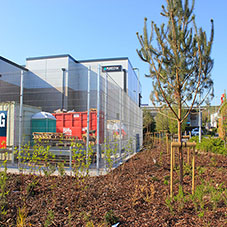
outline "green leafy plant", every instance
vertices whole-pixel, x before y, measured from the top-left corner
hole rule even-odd
[[[219,203],[220,203],[223,199],[224,201],[223,196],[224,189],[222,188],[223,184],[223,183],[219,185],[217,184],[216,183],[216,187],[212,186],[210,186],[209,191],[211,196],[210,200],[212,204],[213,210],[217,210],[216,209]]]
[[[54,214],[53,210],[49,210],[48,213],[47,217],[44,224],[44,227],[48,227],[52,225],[54,218]]]
[[[41,175],[42,166],[47,166],[49,165],[49,161],[55,157],[55,155],[50,152],[50,146],[45,146],[38,143],[36,143],[33,147],[33,152],[31,153],[30,164],[31,162],[31,167],[34,167],[34,171],[36,171],[37,167]]]
[[[116,224],[119,220],[119,219],[115,214],[113,210],[108,210],[110,211],[107,211],[104,217],[104,219],[107,225],[112,225]]]
[[[109,173],[113,167],[115,157],[116,159],[117,144],[115,143],[111,143],[110,141],[106,143],[105,142],[105,146],[103,151],[101,152],[104,154],[104,158],[106,165],[107,170]]]
[[[193,142],[194,140],[196,143],[196,149],[205,152],[210,152],[214,153],[227,155],[227,148],[225,148],[224,143],[224,141],[220,138],[218,138],[209,136],[207,137],[203,137],[200,144],[198,141],[198,137],[193,137],[189,140]]]
[[[82,221],[89,222],[89,220],[91,216],[90,212],[87,212],[83,211],[78,215],[84,220]]]
[[[162,166],[163,160],[163,152],[161,151],[159,155],[159,161]]]
[[[48,177],[55,172],[56,168],[56,166],[52,164],[47,162],[46,166],[43,168],[42,169],[43,172],[46,177]]]
[[[23,173],[25,168],[26,168],[25,163],[26,165],[27,159],[27,157],[29,157],[28,153],[27,155],[28,149],[28,148],[26,145],[25,147],[21,146],[20,148],[16,147],[14,149],[14,153],[16,156],[18,160],[18,167],[21,173]]]
[[[164,179],[163,183],[166,185],[170,184],[169,183],[170,177],[171,176],[167,175],[163,177],[165,178]]]
[[[227,208],[227,187],[223,192],[223,200]]]
[[[89,168],[92,162],[92,159],[94,159],[95,152],[94,151],[92,145],[88,144],[88,148],[86,151],[86,147],[82,145],[84,144],[78,143],[74,143],[76,144],[72,144],[73,146],[72,150],[73,170],[75,177],[79,178],[88,176],[89,172]]]
[[[16,147],[13,152],[16,157],[17,157],[18,161],[19,168],[22,173],[23,173],[26,168],[29,168],[31,173],[34,172],[34,173],[38,170],[40,173],[41,176],[41,170],[43,165],[47,166],[49,161],[55,157],[55,155],[50,152],[50,146],[44,146],[40,143],[36,142],[32,148],[30,145],[30,143],[22,145],[20,149]]]
[[[222,184],[214,186],[209,182],[206,182],[206,184],[203,180],[202,184],[198,185],[196,188],[194,195],[190,195],[190,199],[194,205],[195,208],[198,212],[198,216],[202,217],[203,216],[205,211],[210,207],[214,210],[215,210],[220,202],[225,200],[225,199],[224,195],[223,197],[224,189]]]
[[[207,170],[205,167],[204,167],[198,166],[196,169],[199,177],[200,176]]]
[[[160,179],[155,176],[152,176],[151,179],[153,181],[160,181]]]
[[[86,223],[86,227],[95,227],[95,224],[94,226],[93,221],[89,221]]]
[[[130,155],[134,153],[133,148],[133,140],[131,137],[128,141],[127,145],[126,146],[126,151],[129,153],[127,154],[131,154]]]
[[[68,216],[68,226],[71,227],[72,226],[71,221],[72,223],[72,215],[71,211],[69,211]]]
[[[36,191],[34,190],[36,189],[38,184],[39,184],[39,183],[38,179],[37,182],[34,178],[34,180],[31,180],[33,181],[26,186],[26,191],[28,195],[33,196],[34,196]]]
[[[17,220],[17,227],[25,227],[26,225],[27,212],[25,207],[20,208],[18,209]]]
[[[191,178],[192,174],[192,168],[189,164],[185,163],[184,164],[184,169],[183,167],[184,172],[184,176],[187,175],[189,175]]]
[[[8,195],[9,191],[6,190],[7,186],[6,188],[7,178],[7,167],[6,162],[8,161],[6,160],[3,162],[4,170],[0,172],[0,190],[1,188],[0,197],[0,207],[1,217],[7,214],[7,209],[6,211],[7,203],[7,198],[6,196]]]
[[[64,169],[65,163],[65,161],[61,162],[58,163],[58,168],[57,168],[60,175],[62,178],[64,176],[66,172],[65,171],[65,167]]]
[[[93,221],[89,221],[86,223],[86,227],[96,227],[94,226],[100,227],[104,227],[105,225],[105,223],[97,224],[99,225],[94,225]]]
[[[169,209],[172,215],[173,213],[174,215],[174,210],[173,199],[169,197],[168,196],[165,200],[165,203],[166,205]]]
[[[205,194],[204,195],[205,191],[205,185],[203,184],[199,185],[198,185],[195,190],[194,194],[190,196],[190,200],[191,200],[194,206],[196,211],[201,210],[205,209],[204,208],[204,206],[205,204],[203,199]]]
[[[73,167],[73,171],[75,175],[75,176],[79,178],[82,174],[83,176],[83,172],[85,168],[86,156],[86,154],[83,148],[83,145],[79,143],[74,143],[76,144],[72,144],[73,149],[72,150]]]
[[[175,197],[174,195],[174,200],[177,204],[177,208],[179,212],[183,210],[185,205],[185,203],[187,200],[185,196],[184,195],[183,189],[181,185],[179,185],[179,190],[177,195]]]
[[[211,166],[216,167],[217,165],[217,159],[215,157],[211,157],[210,162],[211,160],[210,165]]]
[[[200,218],[204,217],[205,211],[203,210],[199,212],[198,217]]]

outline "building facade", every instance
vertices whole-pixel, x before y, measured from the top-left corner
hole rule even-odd
[[[96,109],[105,120],[105,131],[109,127],[107,122],[120,122],[120,128],[124,128],[125,143],[128,143],[131,138],[137,149],[142,145],[142,112],[139,106],[141,94],[141,87],[138,76],[132,66],[128,58],[99,59],[78,61],[69,55],[58,55],[56,56],[50,56],[27,58],[25,66],[21,66],[2,57],[0,59],[0,94],[1,92],[0,102],[5,102],[10,101],[21,102],[26,105],[41,108],[42,111],[53,113],[58,110],[77,112],[87,111],[90,109]]]

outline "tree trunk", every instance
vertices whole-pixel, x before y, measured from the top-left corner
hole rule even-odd
[[[180,184],[183,188],[183,150],[181,145],[179,148],[179,159],[180,175]],[[178,142],[182,143],[180,142],[182,142],[182,134],[181,129],[182,131],[181,127],[182,123],[181,122],[181,104],[179,104],[178,111],[178,116],[180,120],[178,120]]]

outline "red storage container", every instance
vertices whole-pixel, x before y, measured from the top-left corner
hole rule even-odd
[[[82,139],[82,135],[86,133],[87,127],[87,111],[85,112],[77,112],[57,113],[53,113],[53,115],[56,119],[56,132],[59,133],[63,133],[66,135],[78,137],[78,139]],[[90,111],[89,128],[90,131],[94,129],[96,137],[97,137],[97,111]],[[104,139],[104,119],[103,114],[100,114],[100,143],[103,143]]]

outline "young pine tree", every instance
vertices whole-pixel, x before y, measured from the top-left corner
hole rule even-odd
[[[211,33],[209,41],[206,34],[202,28],[197,28],[195,21],[195,17],[193,13],[195,1],[192,1],[191,7],[188,0],[166,0],[166,6],[162,6],[162,10],[161,15],[168,21],[164,23],[160,26],[151,21],[151,32],[148,36],[147,21],[145,17],[143,35],[136,34],[141,45],[141,49],[137,51],[141,59],[150,65],[150,72],[148,76],[153,79],[153,90],[151,94],[153,103],[159,103],[160,109],[167,107],[172,111],[174,117],[177,122],[178,130],[178,142],[182,141],[182,124],[192,109],[201,104],[213,90],[213,82],[210,73],[213,66],[213,61],[210,56],[214,33],[213,24],[213,20],[211,20]],[[181,147],[179,151],[180,173],[180,184],[183,185],[183,153]],[[182,115],[182,106],[187,108],[186,112]],[[202,95],[202,99],[198,98],[198,94]],[[174,105],[178,108],[173,108]]]

